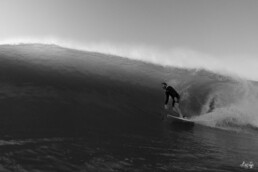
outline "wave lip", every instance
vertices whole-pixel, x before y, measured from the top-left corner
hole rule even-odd
[[[56,45],[67,48],[91,52],[97,52],[103,54],[113,55],[131,59],[134,60],[138,60],[158,65],[165,66],[184,68],[193,69],[203,69],[229,76],[238,77],[244,78],[257,81],[258,79],[257,73],[258,73],[256,64],[258,63],[257,58],[250,55],[243,55],[239,56],[233,55],[212,55],[210,54],[192,50],[188,48],[180,47],[173,47],[169,49],[164,49],[150,46],[142,45],[133,45],[127,44],[106,42],[92,43],[77,43],[72,41],[59,39],[59,38],[50,37],[48,38],[19,38],[6,40],[0,42],[0,45],[7,44],[11,45],[30,44],[30,45],[35,44]]]

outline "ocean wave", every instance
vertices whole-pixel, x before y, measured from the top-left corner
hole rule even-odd
[[[110,55],[73,50],[55,46],[37,44],[35,45],[1,45],[0,50],[0,93],[1,131],[22,131],[26,134],[30,131],[42,131],[72,132],[84,131],[86,125],[90,128],[111,128],[122,127],[126,128],[145,125],[147,118],[152,123],[157,120],[154,116],[162,110],[160,106],[163,102],[163,96],[160,84],[164,80],[176,88],[182,97],[180,105],[183,113],[190,117],[198,123],[212,127],[227,128],[258,127],[258,90],[257,83],[216,73],[201,69],[189,69],[166,67]]]

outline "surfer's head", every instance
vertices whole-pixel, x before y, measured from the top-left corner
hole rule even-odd
[[[167,88],[167,83],[163,82],[162,84],[162,88],[165,89]]]

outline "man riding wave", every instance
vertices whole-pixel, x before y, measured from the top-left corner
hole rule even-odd
[[[169,95],[172,99],[172,106],[173,110],[179,114],[179,117],[183,118],[183,116],[179,107],[180,97],[180,96],[176,90],[171,86],[168,86],[167,83],[163,82],[162,85],[163,85],[163,89],[165,89],[165,95],[166,97],[164,107],[167,111],[169,109],[168,107]]]

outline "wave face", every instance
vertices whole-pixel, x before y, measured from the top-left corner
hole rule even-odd
[[[258,91],[256,83],[248,81],[239,80],[202,70],[183,69],[159,66],[143,62],[115,56],[69,49],[53,45],[33,44],[23,44],[19,45],[0,45],[0,131],[3,135],[7,133],[32,134],[47,134],[51,133],[66,134],[82,134],[86,131],[95,130],[111,130],[116,132],[124,130],[139,130],[145,127],[150,127],[160,119],[158,115],[163,112],[164,94],[159,83],[166,81],[177,89],[182,97],[181,110],[188,116],[193,118],[196,122],[207,126],[238,130],[255,129],[258,125],[257,111],[258,107]]]
[[[137,127],[148,126],[156,117],[160,110],[160,103],[163,98],[159,91],[160,80],[163,68],[161,67],[136,61],[132,61],[114,56],[68,49],[53,45],[31,44],[23,44],[21,45],[0,45],[0,128],[1,136],[17,134],[18,136],[30,134],[36,135],[55,134],[61,137],[61,134],[68,135],[83,134],[92,130],[110,130],[116,132],[126,130],[137,130]]]

